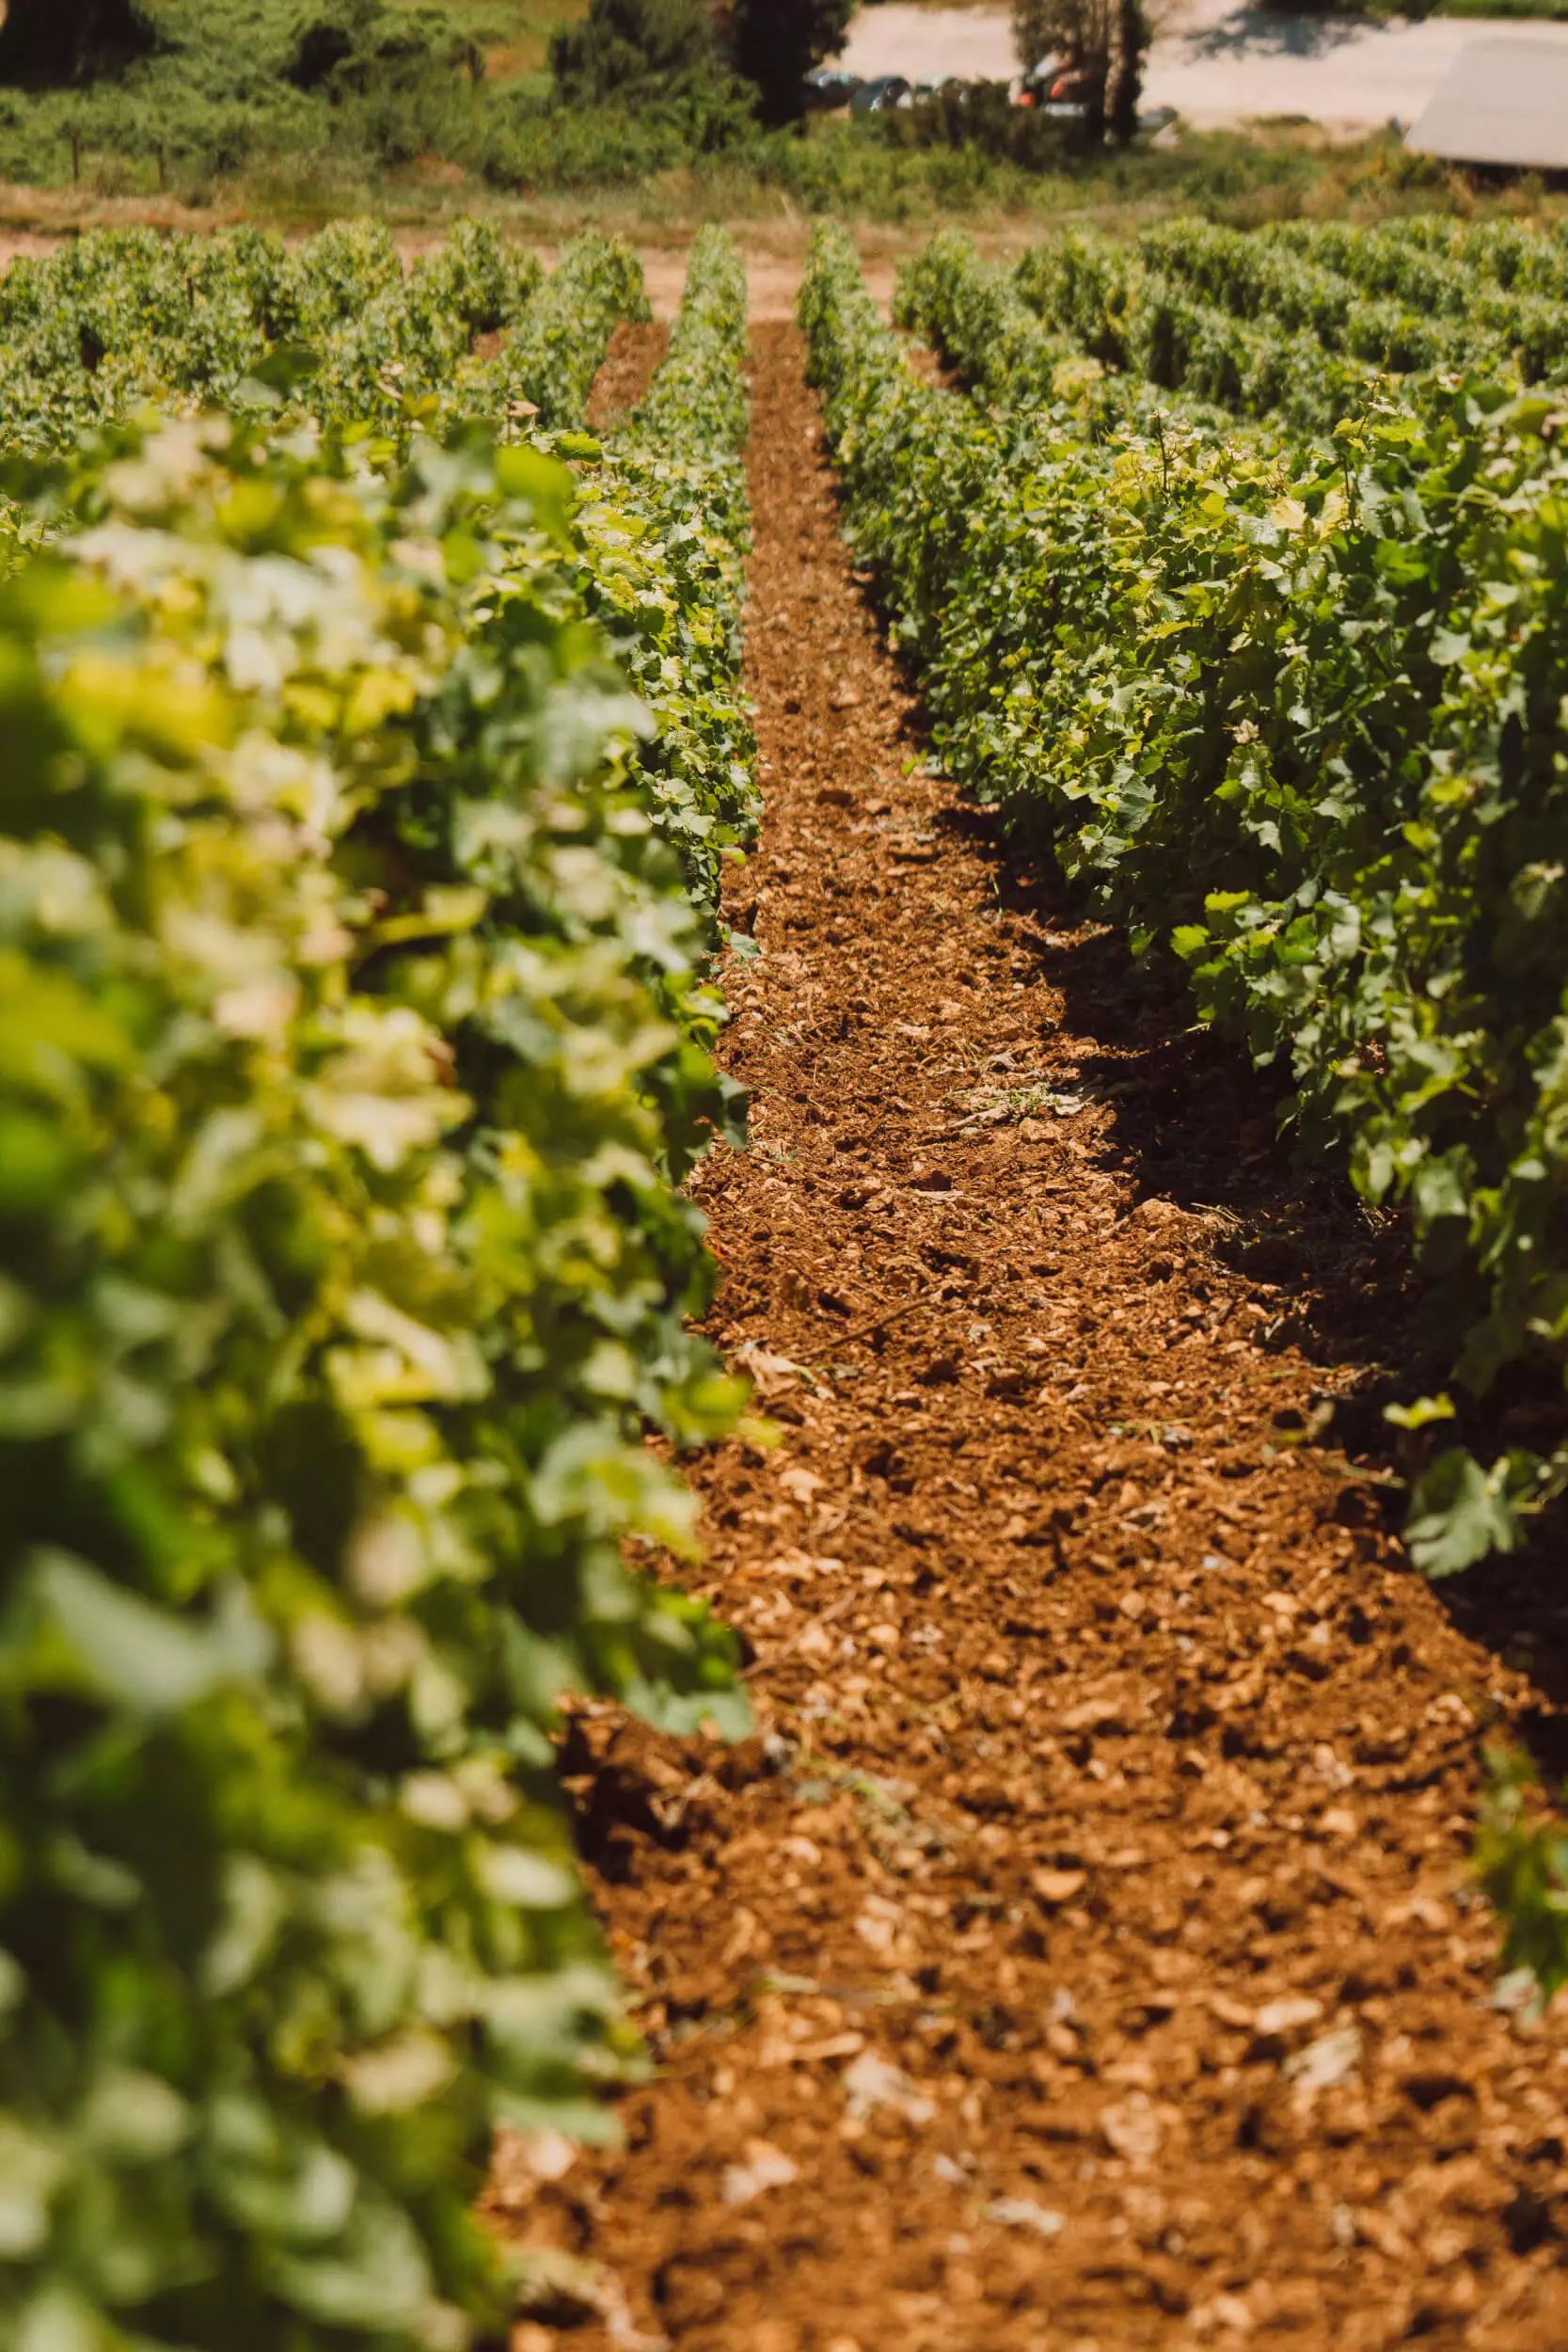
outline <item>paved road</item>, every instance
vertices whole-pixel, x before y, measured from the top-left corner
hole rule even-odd
[[[1405,127],[1420,113],[1462,48],[1479,39],[1568,43],[1568,24],[1439,18],[1396,24],[1267,13],[1225,0],[1180,0],[1164,14],[1146,74],[1145,103],[1173,105],[1196,128],[1219,127],[1263,116],[1299,115],[1348,135],[1396,120]],[[928,8],[895,4],[862,8],[857,15],[843,61],[858,72],[899,72],[917,79],[945,72],[1002,78],[1015,70],[1006,8]]]

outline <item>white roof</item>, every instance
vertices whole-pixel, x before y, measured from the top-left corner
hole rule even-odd
[[[1410,149],[1456,161],[1546,169],[1568,169],[1568,42],[1513,39],[1472,41],[1462,50],[1406,137]]]

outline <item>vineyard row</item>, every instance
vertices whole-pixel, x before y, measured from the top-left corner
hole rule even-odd
[[[816,244],[802,301],[854,535],[921,666],[946,761],[1027,845],[1043,843],[1140,948],[1163,940],[1187,961],[1200,1013],[1293,1074],[1292,1116],[1307,1138],[1345,1149],[1367,1199],[1408,1215],[1461,1397],[1497,1400],[1517,1372],[1568,1356],[1565,1177],[1560,714],[1568,516],[1553,400],[1470,381],[1406,404],[1391,389],[1330,439],[1228,434],[1068,368],[1042,398],[1040,354],[1006,329],[1011,294],[956,241],[927,252],[902,301],[956,356],[983,352],[986,405],[917,383],[875,311],[846,240],[825,230]],[[1484,1468],[1459,1443],[1442,1443],[1418,1489],[1411,1543],[1421,1565],[1442,1574],[1518,1539],[1521,1516],[1562,1486],[1568,1465],[1523,1405],[1503,1424],[1513,1441]],[[1454,1408],[1445,1397],[1421,1415],[1449,1436]],[[1029,394],[1008,398],[1009,366]]]
[[[331,230],[295,258],[266,239],[95,241],[7,279],[8,517],[0,691],[8,752],[0,855],[0,1454],[8,1502],[0,1655],[0,2331],[28,2352],[149,2352],[160,2345],[456,2347],[507,2310],[496,2254],[469,2214],[498,2125],[602,2131],[601,2090],[638,2057],[578,1880],[548,1736],[562,1692],[614,1693],[664,1724],[744,1724],[732,1637],[637,1564],[692,1548],[693,1501],[644,1439],[678,1450],[733,1425],[740,1392],[689,1325],[712,1279],[700,1217],[676,1186],[714,1134],[739,1135],[740,1104],[713,1064],[718,875],[754,824],[752,734],[739,685],[745,273],[717,231],[699,240],[672,347],[637,418],[603,448],[583,415],[614,322],[646,313],[636,262],[601,238],[582,239],[546,282],[469,228],[404,278],[386,239]]]

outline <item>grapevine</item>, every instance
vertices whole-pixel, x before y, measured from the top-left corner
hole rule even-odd
[[[1389,389],[1331,438],[1249,441],[1176,421],[1100,422],[1070,400],[987,412],[914,382],[872,309],[845,240],[820,233],[802,302],[857,538],[921,660],[951,770],[1003,810],[1022,841],[1048,836],[1063,867],[1144,946],[1163,937],[1189,962],[1200,1013],[1291,1072],[1294,1118],[1308,1137],[1344,1151],[1368,1199],[1406,1212],[1442,1317],[1456,1333],[1455,1386],[1483,1396],[1511,1364],[1568,1358],[1559,1301],[1568,1239],[1560,1130],[1562,984],[1553,937],[1560,811],[1556,752],[1563,510],[1557,403],[1476,377],[1403,403]],[[1515,1449],[1484,1467],[1455,1446],[1441,1453],[1417,1493],[1412,1549],[1436,1574],[1518,1541],[1520,1516],[1562,1486],[1568,1463]]]
[[[298,257],[245,236],[195,258],[146,239],[100,244],[8,284],[9,353],[32,397],[12,409],[4,693],[12,743],[0,928],[12,1014],[0,1056],[0,1445],[12,1501],[6,1566],[0,2142],[9,2231],[0,2312],[19,2342],[454,2345],[505,2316],[498,2257],[467,2212],[498,2123],[602,2131],[598,2090],[637,2060],[578,1882],[548,1736],[563,1692],[613,1692],[672,1727],[744,1725],[732,1637],[638,1563],[692,1549],[692,1500],[643,1438],[678,1450],[732,1425],[739,1392],[686,1321],[710,1292],[701,1219],[673,1185],[742,1108],[708,1057],[723,1009],[707,981],[717,860],[751,825],[751,734],[737,691],[741,289],[734,249],[707,241],[652,410],[675,454],[564,443],[488,417],[472,340],[510,323],[514,381],[570,403],[639,290],[632,265],[593,244],[550,282],[608,291],[527,342],[533,274],[467,230],[404,280],[378,235],[329,232]],[[54,335],[55,365],[24,379],[16,353]]]

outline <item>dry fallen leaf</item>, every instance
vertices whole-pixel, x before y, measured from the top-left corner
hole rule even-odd
[[[736,1351],[736,1361],[749,1375],[763,1398],[783,1392],[799,1385],[803,1367],[790,1358],[771,1352],[756,1342],[747,1342]]]

